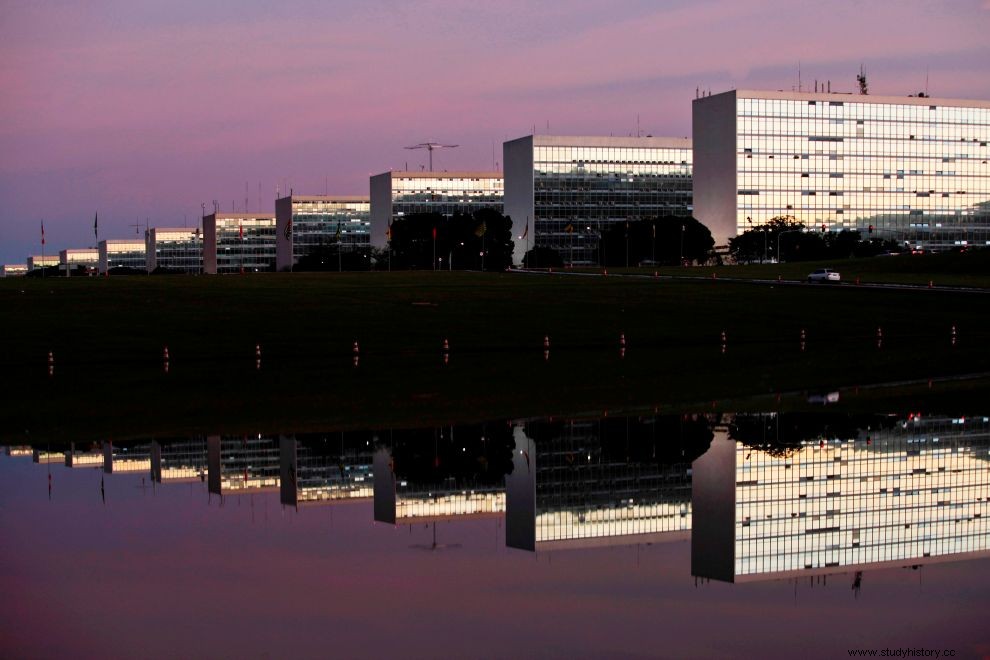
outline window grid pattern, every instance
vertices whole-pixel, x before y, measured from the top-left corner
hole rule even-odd
[[[833,231],[875,228],[874,237],[904,241],[917,248],[944,249],[968,245],[990,246],[990,108],[841,101],[739,98],[737,102],[737,232],[741,233],[776,216],[792,215],[810,229]]]
[[[666,216],[688,216],[692,214],[692,150],[675,148],[548,146],[534,146],[534,219],[535,245],[557,250],[566,262],[576,264],[593,264],[598,262],[599,237],[614,224]]]
[[[598,421],[575,421],[567,425],[560,436],[536,442],[536,542],[609,537],[691,530],[691,483],[689,463],[661,464],[654,462],[630,462],[604,458],[600,441],[601,433]]]
[[[776,456],[736,443],[735,574],[746,575],[858,565],[897,560],[904,561],[990,549],[990,528],[987,517],[990,512],[990,421],[986,418],[958,420],[909,421],[892,430],[862,432],[857,439],[812,441],[786,457]]]
[[[274,272],[276,268],[276,223],[273,217],[247,219],[221,218],[216,219],[216,265],[218,274],[227,274],[238,273],[242,270],[250,272]]]
[[[354,202],[325,200],[316,201],[292,200],[292,231],[293,261],[297,262],[301,258],[317,251],[339,245],[342,251],[347,252],[366,250],[370,248],[370,204],[367,200]]]
[[[436,213],[449,217],[458,213],[469,214],[482,209],[492,209],[503,212],[504,179],[500,177],[473,177],[469,178],[457,177],[392,177],[392,217],[393,221],[407,215],[430,213]]]

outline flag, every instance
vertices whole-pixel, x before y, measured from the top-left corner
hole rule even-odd
[[[45,239],[45,233],[43,221],[41,221],[41,245],[44,246],[46,242]]]
[[[341,222],[338,221],[338,222],[335,234],[335,240],[339,241],[341,236],[342,226]]]
[[[529,226],[528,219],[527,220],[522,238],[524,239],[527,238],[528,234],[528,230]]]
[[[565,227],[564,231],[569,234],[573,234],[574,229],[573,225],[569,224]]]
[[[478,238],[483,237],[487,229],[485,220],[476,228],[474,233]]]
[[[94,237],[98,239],[98,211],[94,216],[94,223],[93,227],[94,229]]]
[[[290,240],[292,235],[292,222],[290,217],[286,225],[283,233],[286,240]]]
[[[652,234],[652,238],[656,239],[656,227],[655,222],[651,227]]]
[[[389,243],[391,241],[392,233],[392,228],[391,230],[392,224],[389,220],[385,234],[386,238],[386,239]]]
[[[435,241],[437,237],[437,228],[434,226],[432,229],[432,239]]]
[[[239,224],[239,236],[242,241],[244,237],[243,228],[243,224]]]

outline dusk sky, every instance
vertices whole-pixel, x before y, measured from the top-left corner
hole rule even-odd
[[[63,248],[93,245],[93,214],[100,212],[100,238],[133,237],[135,221],[161,226],[197,225],[202,203],[243,210],[246,186],[251,211],[260,209],[272,211],[276,184],[303,193],[368,194],[368,175],[392,169],[417,169],[428,161],[426,151],[406,151],[402,147],[433,139],[462,146],[435,154],[435,169],[490,169],[501,157],[501,141],[532,133],[577,134],[634,135],[637,125],[652,135],[691,136],[690,103],[698,87],[717,93],[734,87],[790,89],[798,85],[798,61],[804,88],[830,79],[833,91],[852,91],[862,62],[873,94],[905,95],[926,89],[933,96],[990,99],[990,0],[781,2],[769,0],[598,0],[477,2],[349,0],[290,3],[114,0],[98,3],[4,1],[0,13],[0,263],[20,263],[40,250],[40,222],[44,218],[49,255]]]

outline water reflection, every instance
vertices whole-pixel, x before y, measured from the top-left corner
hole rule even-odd
[[[986,520],[990,489],[990,425],[987,418],[932,418],[914,414],[905,420],[877,418],[872,425],[841,429],[842,433],[811,432],[770,416],[740,417],[717,430],[711,449],[694,463],[692,553],[692,572],[696,575],[730,582],[839,572],[866,566],[902,566],[987,555],[990,533]],[[754,447],[751,429],[783,426],[782,440],[770,432]]]
[[[857,571],[870,567],[909,566],[987,556],[990,549],[990,419],[980,416],[770,414],[668,415],[557,420],[533,419],[428,428],[285,435],[213,436],[82,445],[5,447],[7,456],[31,457],[35,463],[99,469],[106,474],[137,473],[161,484],[205,482],[209,496],[278,491],[281,504],[291,507],[371,500],[370,519],[394,525],[433,524],[433,543],[413,546],[437,550],[436,523],[486,518],[505,521],[504,547],[532,551],[690,541],[692,575],[734,583]]]
[[[330,438],[323,434],[313,435],[283,436],[280,441],[280,501],[284,505],[297,507],[301,505],[327,504],[344,500],[356,501],[370,499],[373,494],[372,459],[373,449],[371,441],[367,434],[340,434]]]

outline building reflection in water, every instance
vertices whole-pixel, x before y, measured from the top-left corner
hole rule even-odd
[[[64,463],[66,467],[77,468],[103,468],[104,460],[103,450],[97,442],[84,448],[77,446],[75,442],[71,442],[64,454]]]
[[[153,441],[150,448],[150,464],[151,480],[156,483],[173,482],[188,482],[205,480],[208,466],[207,442],[205,438],[200,438]]]
[[[373,448],[370,433],[334,434],[283,436],[280,440],[280,500],[283,505],[294,506],[349,501],[370,500],[373,495],[372,460]]]
[[[512,472],[507,477],[507,509],[506,542],[509,547],[527,550],[573,548],[686,540],[691,526],[691,461],[707,449],[712,437],[708,418],[676,415],[565,421],[530,421],[516,427]]]
[[[232,437],[215,435],[207,437],[208,491],[212,494],[220,495],[270,491],[278,490],[280,473],[280,459],[279,442],[276,437],[258,434],[253,436]]]
[[[380,437],[374,457],[374,517],[376,521],[394,524],[405,522],[446,520],[470,517],[501,517],[505,510],[505,475],[511,464],[512,430],[508,422],[497,422],[492,424],[449,426],[433,429],[391,431]]]
[[[710,450],[693,464],[692,572],[696,576],[735,582],[845,572],[867,567],[904,566],[988,556],[990,537],[987,520],[990,491],[990,425],[987,418],[931,418],[914,415],[906,420],[874,418],[874,424],[848,429],[811,428],[788,422],[785,416],[740,416],[718,430]]]
[[[66,466],[103,467],[107,473],[140,472],[159,482],[207,480],[210,494],[223,494],[279,490],[281,503],[291,506],[372,499],[374,520],[394,524],[445,521],[506,517],[505,545],[529,551],[663,542],[691,538],[691,572],[698,577],[737,582],[856,572],[856,586],[865,567],[895,567],[990,556],[990,420],[985,417],[950,417],[774,413],[737,415],[668,415],[558,421],[532,420],[422,429],[267,436],[197,438],[86,445],[62,444]],[[8,455],[31,456],[39,462],[55,460],[52,449],[9,447]]]
[[[103,443],[103,469],[106,474],[139,472],[150,473],[151,467],[151,444],[146,442],[134,442],[116,443],[107,441]]]

